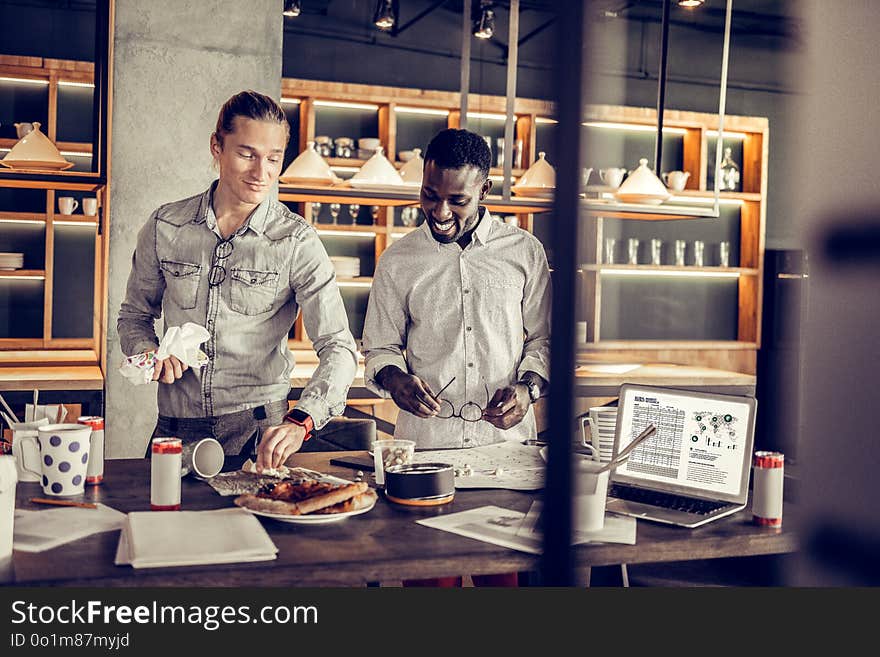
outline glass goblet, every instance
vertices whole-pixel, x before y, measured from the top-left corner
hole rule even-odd
[[[357,217],[359,213],[360,209],[360,204],[349,204],[348,211],[352,219],[352,224],[357,224]]]
[[[341,210],[341,205],[338,203],[330,203],[330,212],[332,220],[331,224],[337,224],[337,219],[339,214]]]

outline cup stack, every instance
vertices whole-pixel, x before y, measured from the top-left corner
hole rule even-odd
[[[591,407],[589,411],[590,421],[590,428],[592,445],[598,450],[601,462],[608,462],[611,460],[614,447],[617,417],[617,407],[603,407]]]

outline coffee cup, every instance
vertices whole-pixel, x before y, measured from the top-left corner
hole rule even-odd
[[[205,438],[194,443],[190,442],[183,445],[181,463],[181,475],[183,476],[191,472],[198,478],[207,479],[214,477],[221,471],[225,461],[225,455],[222,445],[216,440],[212,438]]]
[[[0,455],[0,562],[10,557],[13,549],[13,531],[17,476],[17,469],[14,457],[7,455]]]
[[[680,171],[674,171],[670,172],[665,172],[661,174],[661,178],[668,188],[674,191],[681,191],[685,189],[690,172]]]
[[[610,469],[600,472],[607,464],[598,461],[598,453],[594,448],[592,458],[580,459],[575,462],[573,510],[573,530],[581,532],[594,532],[600,530],[604,527],[605,510]]]
[[[73,214],[75,210],[79,207],[79,202],[73,197],[58,197],[58,204],[60,214],[68,215]]]
[[[620,186],[626,173],[625,168],[620,168],[610,167],[612,168],[600,169],[599,172],[599,176],[602,182],[607,186],[615,189]]]
[[[95,216],[97,213],[97,199],[92,197],[93,198],[84,198],[82,202],[83,214],[89,216]]]
[[[24,443],[34,442],[39,455],[40,471],[32,469],[29,463],[25,463],[26,471],[40,476],[43,490],[46,495],[57,496],[67,496],[83,494],[87,469],[91,430],[91,426],[78,424],[48,424],[37,427],[38,437],[25,436],[20,439]]]
[[[38,436],[37,427],[49,424],[49,419],[43,418],[38,421],[12,424],[12,452],[17,470],[17,477],[19,482],[39,482],[41,478],[40,453],[35,440],[24,440],[28,438],[34,439]]]

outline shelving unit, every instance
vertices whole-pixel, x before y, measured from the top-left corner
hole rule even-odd
[[[105,205],[106,180],[100,172],[93,171],[92,158],[96,143],[93,124],[94,68],[93,63],[0,55],[0,93],[6,93],[11,102],[0,104],[0,158],[19,141],[13,123],[39,121],[41,130],[75,166],[67,171],[36,173],[0,168],[0,251],[24,252],[24,269],[0,272],[0,317],[0,352],[26,352],[34,362],[52,364],[74,353],[79,362],[98,364],[103,340],[104,257],[105,247],[101,223]],[[82,204],[83,197],[96,197],[99,207],[97,216],[59,214],[57,203],[58,196],[73,196]]]

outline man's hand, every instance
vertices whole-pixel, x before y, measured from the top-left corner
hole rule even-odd
[[[184,372],[188,369],[188,365],[184,364],[174,356],[170,356],[167,358],[156,362],[152,380],[168,384],[171,384],[182,377]]]
[[[400,409],[407,411],[419,417],[426,418],[436,416],[440,409],[440,404],[436,401],[435,396],[429,385],[418,377],[404,372],[396,367],[389,366],[381,371],[382,377],[381,384],[391,395],[394,401]]]
[[[294,423],[286,422],[280,425],[267,428],[263,433],[257,451],[256,470],[261,473],[264,469],[277,468],[284,464],[290,456],[299,450],[303,443],[306,433],[305,427]]]
[[[493,396],[483,414],[482,418],[493,425],[501,429],[508,429],[520,423],[531,405],[527,386],[521,383],[498,389]]]

